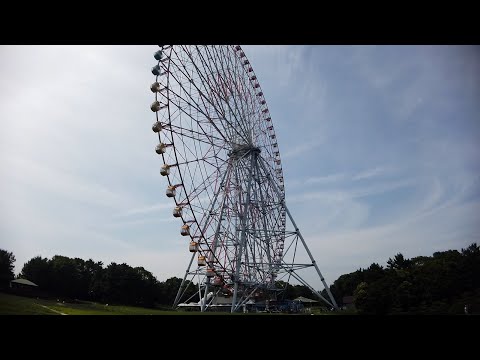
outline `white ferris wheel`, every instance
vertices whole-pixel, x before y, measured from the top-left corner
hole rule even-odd
[[[180,233],[186,240],[186,248],[190,253],[185,275],[174,302],[175,307],[195,299],[202,312],[218,306],[228,307],[231,312],[239,311],[244,304],[264,304],[275,300],[284,289],[278,285],[287,283],[292,279],[304,285],[329,306],[338,307],[304,239],[285,203],[284,179],[279,148],[271,116],[257,76],[240,45],[218,46],[193,46],[161,45],[154,55],[157,63],[152,69],[155,79],[151,87],[155,100],[150,106],[156,117],[152,130],[159,136],[155,151],[161,157],[160,174],[166,178],[166,196],[173,200],[173,216],[180,220]],[[328,296],[324,296],[305,281],[301,272],[313,267],[320,278]],[[308,261],[298,262],[299,249],[306,252]]]

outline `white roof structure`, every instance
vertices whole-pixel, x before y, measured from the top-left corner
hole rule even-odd
[[[299,297],[293,300],[295,301],[299,301],[303,303],[314,303],[318,302],[318,301],[311,299],[303,297],[299,296],[301,297]]]
[[[11,283],[16,283],[26,285],[33,286],[37,287],[38,285],[26,279],[14,279],[16,280],[12,280]]]

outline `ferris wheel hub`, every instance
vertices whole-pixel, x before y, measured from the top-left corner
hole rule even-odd
[[[250,153],[251,154],[255,154],[257,155],[261,153],[261,149],[251,144],[235,144],[232,149],[227,155],[231,158],[238,159],[244,157]]]

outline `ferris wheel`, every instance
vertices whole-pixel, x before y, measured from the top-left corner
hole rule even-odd
[[[278,286],[278,281],[292,278],[311,289],[313,293],[332,307],[337,305],[285,203],[285,188],[279,148],[271,116],[258,80],[248,59],[239,45],[219,46],[195,46],[159,45],[160,49],[153,54],[158,63],[151,70],[156,79],[150,87],[156,99],[150,106],[156,117],[152,130],[159,136],[155,151],[161,157],[160,173],[166,180],[166,196],[173,200],[173,216],[179,219],[179,232],[186,240],[185,249],[191,253],[185,274],[174,302],[174,307],[195,299],[203,312],[218,306],[228,307],[231,312],[238,311],[243,305],[274,300],[283,289]],[[328,300],[303,279],[299,271],[311,267],[315,268],[328,294]],[[297,263],[295,257],[299,246],[307,251],[309,263]],[[293,225],[294,230],[290,231],[288,225]]]

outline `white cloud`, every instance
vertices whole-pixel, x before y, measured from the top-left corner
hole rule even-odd
[[[164,202],[166,203],[162,203],[145,206],[130,209],[124,212],[117,215],[118,216],[124,217],[134,215],[143,215],[148,214],[154,212],[159,212],[159,210],[172,209],[173,207],[172,203],[168,203]]]
[[[157,224],[169,222],[173,223],[177,220],[172,216],[168,217],[156,218],[145,218],[133,220],[118,220],[114,222],[109,223],[105,223],[103,226],[107,228],[116,228],[136,226],[148,224]]]
[[[311,152],[321,144],[318,140],[308,142],[302,143],[298,144],[300,145],[287,147],[287,151],[282,155],[282,157],[287,158],[291,158],[296,157],[304,153]]]
[[[373,177],[377,177],[391,172],[391,168],[381,167],[374,167],[376,168],[369,169],[364,171],[357,174],[352,177],[352,180],[362,180],[369,179]]]
[[[323,176],[313,177],[308,177],[305,181],[306,184],[325,183],[333,183],[341,181],[345,179],[347,174],[343,173],[336,173],[334,174],[327,175]]]
[[[14,181],[34,191],[47,192],[57,196],[76,202],[109,207],[117,207],[125,203],[126,199],[121,195],[113,192],[106,187],[95,183],[90,180],[76,176],[66,171],[57,168],[53,168],[24,158],[16,157],[2,157],[0,159],[0,164],[5,171],[2,179],[7,182]],[[9,195],[5,200],[10,200]]]
[[[380,194],[405,187],[414,185],[417,183],[412,179],[403,179],[403,180],[383,182],[383,183],[364,186],[347,190],[337,190],[339,189],[329,190],[313,191],[305,192],[292,196],[295,202],[314,201],[322,200],[322,201],[351,199]],[[328,179],[329,183],[333,179]]]

